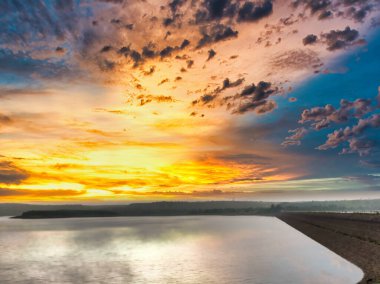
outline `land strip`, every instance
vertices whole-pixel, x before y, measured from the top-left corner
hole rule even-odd
[[[278,218],[321,244],[354,264],[361,268],[364,272],[364,276],[360,283],[380,283],[380,214],[352,213],[283,213],[278,215]]]

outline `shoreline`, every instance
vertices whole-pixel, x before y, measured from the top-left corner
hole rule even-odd
[[[363,284],[371,284],[380,283],[380,214],[354,213],[282,213],[277,216],[277,218],[319,243],[352,263],[362,269],[364,274],[363,279],[358,283]]]

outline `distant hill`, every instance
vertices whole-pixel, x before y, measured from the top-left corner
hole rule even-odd
[[[356,212],[373,211],[380,211],[380,199],[374,200],[327,201],[293,202],[270,202],[248,201],[213,201],[191,202],[163,202],[141,203],[134,203],[126,205],[49,205],[23,204],[0,204],[0,216],[18,216],[25,212],[32,211],[76,211],[85,214],[87,213],[82,211],[102,212],[108,212],[104,214],[109,214],[119,216],[144,216],[167,215],[196,215],[209,214],[218,215],[227,214],[231,215],[258,214],[271,214],[279,212],[298,212],[302,211],[331,212],[352,211]],[[51,216],[56,213],[50,213]],[[88,212],[87,215],[92,215]]]

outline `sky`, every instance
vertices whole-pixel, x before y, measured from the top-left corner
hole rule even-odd
[[[187,0],[102,0],[92,1],[68,0],[36,1],[4,0],[0,4],[0,202],[117,202],[167,200],[306,200],[380,198],[380,2],[376,0]]]

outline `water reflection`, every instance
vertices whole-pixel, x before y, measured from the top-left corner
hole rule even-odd
[[[334,283],[356,283],[363,275],[359,269],[275,218],[246,216],[240,217],[206,216],[201,217],[139,217],[38,220],[15,220],[0,218],[0,283],[174,283]]]

